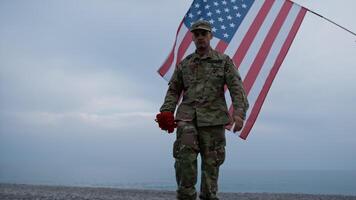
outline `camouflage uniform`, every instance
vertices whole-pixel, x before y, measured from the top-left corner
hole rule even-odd
[[[164,103],[160,109],[160,112],[169,111],[174,113],[180,96],[183,91],[183,99],[177,110],[175,120],[177,120],[177,138],[174,143],[173,154],[175,161],[176,179],[178,187],[177,194],[177,198],[187,200],[196,199],[196,192],[195,187],[197,180],[197,157],[200,152],[202,161],[202,170],[200,194],[201,199],[215,200],[219,198],[216,195],[218,189],[217,184],[220,165],[225,161],[225,131],[224,126],[232,121],[228,112],[224,92],[224,85],[226,84],[230,93],[234,109],[234,115],[237,115],[244,119],[249,105],[242,84],[240,76],[231,59],[226,55],[218,52],[210,48],[208,53],[202,57],[195,53],[188,56],[177,66],[171,79]],[[202,29],[207,31],[211,31],[211,23],[204,21],[199,21],[192,25],[191,31]]]
[[[214,50],[210,49],[209,53],[201,58],[196,52],[188,56],[177,66],[173,75],[169,83],[169,87],[163,104],[160,111],[169,111],[174,112],[180,96],[183,91],[183,99],[178,108],[175,119],[178,121],[177,134],[177,138],[174,143],[173,154],[175,161],[176,178],[178,187],[177,194],[177,198],[187,200],[192,199],[196,199],[196,194],[195,185],[197,181],[197,156],[200,152],[202,159],[202,169],[200,199],[218,199],[216,195],[219,167],[225,160],[225,131],[224,126],[232,121],[229,116],[225,99],[224,90],[225,83],[229,89],[235,112],[233,114],[238,115],[244,119],[248,108],[248,102],[242,84],[240,76],[232,61],[229,57]]]

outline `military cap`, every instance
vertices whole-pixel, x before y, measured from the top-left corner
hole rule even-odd
[[[195,22],[194,22],[191,27],[190,30],[192,32],[196,30],[202,29],[200,30],[206,30],[211,32],[212,28],[212,27],[211,23],[205,20],[199,20]]]

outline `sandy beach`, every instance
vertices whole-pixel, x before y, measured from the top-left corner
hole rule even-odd
[[[175,192],[171,191],[149,190],[124,189],[110,188],[86,187],[53,186],[31,185],[17,184],[0,184],[0,199],[3,200],[74,200],[147,200],[175,200]],[[261,193],[220,193],[220,199],[223,200],[356,200],[356,196],[328,195],[291,194]]]

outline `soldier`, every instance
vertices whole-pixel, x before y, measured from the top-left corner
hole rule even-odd
[[[219,168],[225,160],[225,125],[235,121],[234,132],[242,130],[247,110],[249,106],[241,80],[240,76],[231,59],[226,55],[213,50],[210,46],[210,41],[212,38],[212,27],[210,23],[203,20],[199,20],[193,24],[190,30],[196,47],[196,51],[188,56],[178,64],[170,81],[168,90],[163,104],[160,109],[160,113],[156,116],[161,129],[172,132],[177,125],[177,131],[176,140],[173,146],[173,155],[175,159],[175,166],[177,186],[177,199],[184,200],[196,199],[197,194],[195,187],[197,180],[197,157],[200,152],[202,160],[201,169],[201,178],[200,199],[213,200],[217,200],[218,182]],[[234,109],[233,119],[229,116],[225,99],[224,84],[226,84],[230,93]],[[175,119],[173,114],[183,91],[183,98],[181,103],[178,108]]]

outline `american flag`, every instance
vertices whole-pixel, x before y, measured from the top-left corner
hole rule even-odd
[[[226,54],[231,57],[239,71],[250,103],[250,108],[247,113],[245,127],[241,130],[240,137],[246,139],[254,124],[257,118],[267,94],[276,75],[302,22],[307,11],[307,9],[288,0],[194,0],[192,4],[179,26],[177,32],[173,48],[165,61],[158,71],[161,76],[169,81],[177,64],[185,57],[195,50],[194,42],[192,42],[192,35],[189,29],[194,21],[201,20],[208,20],[212,25],[213,38],[211,41],[211,46],[218,51]],[[231,115],[233,111],[230,98],[226,98],[229,102],[230,106],[229,111]],[[232,129],[230,124],[227,128]],[[224,95],[229,96],[227,92]]]

